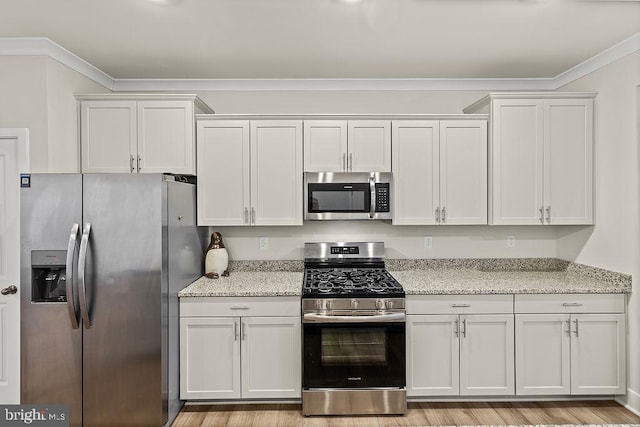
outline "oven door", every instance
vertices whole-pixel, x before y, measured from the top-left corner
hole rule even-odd
[[[371,321],[359,319],[354,322],[346,320],[347,316],[339,316],[339,318],[326,323],[315,320],[307,323],[303,321],[303,389],[327,388],[406,387],[405,336],[405,321],[388,321],[372,320],[376,316],[371,316]],[[398,313],[403,318],[405,313]]]

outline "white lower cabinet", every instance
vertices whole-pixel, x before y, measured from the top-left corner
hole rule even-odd
[[[181,304],[180,333],[180,397],[185,400],[246,399],[273,399],[290,398],[299,399],[301,395],[301,321],[299,316],[272,316],[278,306],[278,302],[265,303],[261,301],[224,306],[218,300],[226,298],[210,298],[213,302]],[[268,316],[216,316],[225,311],[240,311],[244,314],[268,314]],[[291,310],[287,301],[282,312],[289,315]],[[208,311],[212,316],[201,316]],[[296,307],[299,312],[299,298]]]
[[[625,393],[626,366],[624,295],[516,295],[515,301],[516,373],[516,395],[613,395]]]
[[[407,363],[407,395],[411,397],[428,396],[514,395],[514,340],[513,295],[475,295],[471,296],[420,296],[408,299],[407,304]],[[483,314],[487,311],[494,311],[499,314]],[[443,313],[439,314],[417,314],[413,313]]]

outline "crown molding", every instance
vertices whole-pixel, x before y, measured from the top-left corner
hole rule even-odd
[[[91,64],[48,38],[0,38],[0,56],[47,56],[54,59],[114,92],[127,91],[164,91],[168,92],[183,91],[332,91],[408,90],[435,91],[441,90],[516,91],[555,90],[636,51],[640,51],[640,32],[599,53],[566,71],[552,78],[451,78],[375,79],[115,79]]]
[[[640,32],[618,43],[560,74],[555,77],[553,90],[557,89],[610,64],[628,55],[640,50]]]
[[[91,64],[48,38],[40,37],[32,38],[0,38],[0,56],[46,56],[59,62],[78,72],[88,78],[102,85],[108,89],[112,90],[114,83],[114,79],[104,72]]]

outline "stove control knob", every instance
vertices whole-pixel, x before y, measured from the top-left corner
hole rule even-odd
[[[316,305],[316,309],[318,309],[318,310],[322,309],[322,301],[320,300],[316,300],[315,305]]]
[[[388,309],[392,309],[393,307],[393,301],[389,300],[388,302],[387,300],[387,307]]]
[[[385,309],[385,301],[383,300],[376,300],[375,304],[376,308],[376,309],[381,310]]]
[[[327,310],[331,310],[332,309],[332,305],[333,305],[331,300],[327,300],[325,306],[325,307]]]
[[[358,308],[358,301],[356,299],[352,299],[351,302],[351,309],[355,309],[354,310]]]

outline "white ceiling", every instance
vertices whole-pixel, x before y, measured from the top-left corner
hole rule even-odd
[[[48,37],[116,79],[224,79],[283,78],[549,78],[554,77],[640,31],[640,1],[590,0],[366,0],[353,4],[337,0],[1,0],[0,37]]]

